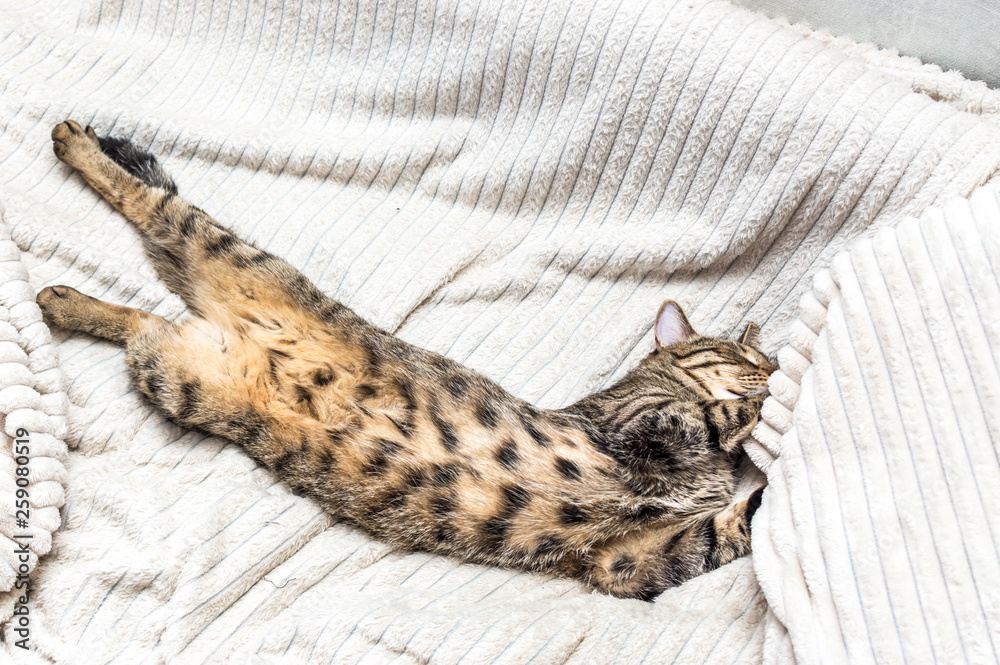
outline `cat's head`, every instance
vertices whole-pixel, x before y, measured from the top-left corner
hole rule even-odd
[[[681,369],[684,376],[690,378],[691,386],[698,384],[718,399],[733,399],[767,392],[767,379],[777,368],[756,348],[760,329],[756,324],[750,323],[738,341],[702,335],[695,331],[679,304],[668,299],[660,306],[655,325],[656,349],[643,363],[669,364]]]

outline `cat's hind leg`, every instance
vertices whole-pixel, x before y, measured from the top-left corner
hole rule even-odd
[[[98,137],[92,127],[82,128],[76,121],[68,120],[55,126],[52,131],[53,149],[58,158],[79,172],[87,182],[135,225],[141,233],[146,249],[160,276],[171,290],[179,294],[193,311],[203,314],[217,307],[227,311],[249,304],[254,310],[271,303],[279,307],[283,304],[313,310],[321,316],[338,307],[296,270],[282,260],[240,239],[201,210],[178,196],[176,186],[153,156],[122,139]]]
[[[758,490],[746,500],[736,503],[719,512],[699,520],[672,523],[639,531],[596,548],[588,558],[587,581],[601,591],[620,597],[652,600],[665,590],[750,553],[750,520],[760,504],[762,490]]]
[[[72,330],[80,331],[124,345],[139,336],[160,327],[170,325],[164,319],[144,311],[105,302],[85,295],[70,287],[64,286],[53,286],[44,288],[35,299],[43,312],[44,318],[48,323]]]
[[[254,362],[236,349],[226,349],[232,345],[222,338],[220,329],[201,319],[193,319],[185,324],[174,324],[148,312],[98,300],[67,286],[52,286],[41,290],[36,299],[47,322],[72,330],[85,332],[126,346],[126,360],[136,387],[177,423],[211,432],[245,444],[250,440],[260,445],[264,418],[260,415],[267,409],[257,408],[268,402],[257,381],[247,381],[243,374]],[[265,370],[257,366],[253,372],[258,375]],[[267,460],[266,451],[254,451]]]

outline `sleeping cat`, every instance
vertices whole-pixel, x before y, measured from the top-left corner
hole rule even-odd
[[[541,410],[505,392],[499,385],[442,356],[415,347],[370,324],[324,294],[286,262],[243,241],[178,195],[176,186],[153,157],[121,139],[104,138],[68,119],[52,130],[53,151],[138,227],[148,254],[165,283],[182,297],[195,317],[177,325],[149,313],[96,300],[65,286],[46,287],[36,298],[48,322],[123,344],[135,385],[173,421],[241,443],[253,457],[336,516],[395,546],[450,555],[473,562],[561,574],[616,596],[651,599],[668,588],[750,552],[749,521],[760,502],[760,489],[746,501],[732,503],[741,443],[756,424],[773,367],[755,347],[758,329],[751,323],[739,343],[698,335],[676,302],[662,304],[655,325],[656,349],[614,386],[560,410]]]

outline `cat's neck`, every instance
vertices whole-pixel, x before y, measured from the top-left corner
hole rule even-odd
[[[610,386],[581,399],[563,408],[562,412],[584,417],[589,421],[604,435],[612,435],[616,433],[622,421],[623,411],[629,404],[633,404],[639,395],[643,395],[655,386],[657,397],[667,404],[672,394],[675,399],[683,400],[693,398],[689,391],[675,381],[665,369],[652,363],[642,362]]]
[[[631,387],[640,382],[648,379],[649,371],[641,365],[632,369],[623,377],[608,387],[583,398],[561,409],[563,413],[582,417],[591,423],[604,435],[613,434],[617,429],[616,422],[622,402],[631,392]]]

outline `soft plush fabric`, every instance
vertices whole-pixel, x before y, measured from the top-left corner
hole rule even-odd
[[[974,222],[909,220],[987,183],[1000,166],[997,93],[937,69],[789,28],[723,2],[514,1],[177,3],[39,1],[0,8],[0,207],[3,225],[0,295],[18,391],[0,390],[5,437],[24,421],[48,438],[32,463],[34,553],[30,611],[32,656],[19,650],[9,622],[2,637],[7,653],[24,662],[423,662],[781,662],[914,655],[992,657],[999,578],[988,499],[996,439],[995,322],[990,267],[1000,262],[993,240],[1000,217],[981,194]],[[732,335],[752,320],[762,325],[762,345],[782,362],[749,454],[773,483],[754,522],[755,554],[667,592],[652,605],[591,594],[575,583],[392,550],[335,521],[253,463],[239,447],[167,423],[130,385],[121,348],[79,334],[44,328],[32,292],[55,283],[172,318],[185,316],[184,305],[155,277],[133,228],[52,155],[48,131],[67,116],[157,152],[186,197],[243,235],[291,262],[327,292],[379,325],[485,373],[519,396],[551,408],[609,384],[652,348],[652,319],[663,298],[676,298],[702,332]],[[954,263],[965,251],[977,267],[964,296]],[[12,515],[13,458],[2,464],[4,510]],[[963,375],[958,353],[984,365]],[[8,591],[0,607],[9,618],[14,600]]]
[[[1000,519],[993,500],[1000,483],[1000,207],[996,188],[983,188],[968,201],[957,200],[862,240],[835,258],[829,271],[816,277],[812,293],[805,296],[793,344],[781,355],[811,357],[807,371],[799,373],[791,361],[773,381],[775,401],[795,393],[793,422],[780,439],[780,455],[768,472],[767,502],[753,523],[754,568],[769,603],[768,630],[793,647],[797,662],[996,662],[1000,617],[1000,559],[997,548]],[[782,662],[777,649],[769,653],[768,662]]]

